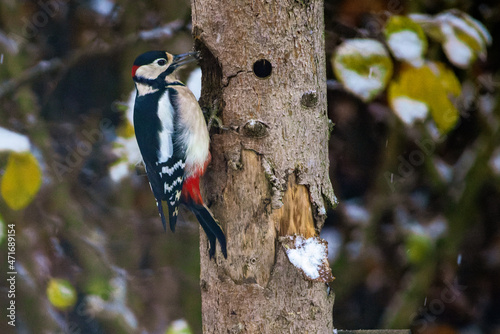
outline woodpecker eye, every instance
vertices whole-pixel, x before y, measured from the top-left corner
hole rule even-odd
[[[164,59],[159,59],[158,61],[157,59],[157,64],[161,66],[163,66],[168,62]]]

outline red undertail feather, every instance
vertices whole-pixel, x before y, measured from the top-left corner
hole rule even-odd
[[[188,203],[192,201],[193,202],[200,205],[203,205],[203,201],[201,196],[199,184],[200,180],[200,176],[199,174],[195,174],[187,179],[183,182],[182,193],[182,197],[185,202]]]
[[[211,160],[211,155],[210,152],[202,168],[197,169],[195,173],[188,178],[184,180],[182,190],[182,198],[185,203],[193,202],[199,205],[203,205],[203,200],[201,196],[199,181],[200,183],[200,178],[204,173],[207,167]]]

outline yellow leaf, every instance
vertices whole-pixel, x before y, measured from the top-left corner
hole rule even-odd
[[[406,123],[411,125],[416,119],[424,119],[428,109],[441,133],[446,133],[451,130],[458,120],[459,115],[458,111],[450,100],[448,94],[456,95],[460,95],[460,84],[452,72],[442,65],[433,63],[435,64],[426,65],[418,68],[403,64],[400,71],[398,79],[390,84],[388,91],[388,96],[391,107],[400,118]]]
[[[124,138],[132,138],[135,134],[134,128],[130,121],[127,119],[125,119],[120,125],[117,129],[117,135]]]
[[[433,71],[440,81],[442,86],[447,92],[452,94],[453,96],[458,97],[461,93],[461,85],[458,79],[455,75],[453,71],[442,62],[429,62],[429,66]]]
[[[1,184],[1,193],[5,201],[10,208],[15,210],[19,210],[25,207],[31,202],[41,186],[42,178],[42,174],[36,158],[31,153],[27,152],[19,153],[13,152],[9,155],[6,169]]]
[[[445,93],[444,89],[442,89],[442,93],[437,93],[434,101],[432,101],[431,110],[431,114],[440,132],[444,134],[448,132],[454,127],[458,120],[459,116],[459,112],[447,97]]]
[[[75,289],[70,282],[64,279],[59,279],[51,278],[48,284],[46,291],[47,296],[51,304],[55,307],[61,310],[65,310],[71,307],[76,303],[77,299],[77,294]]]

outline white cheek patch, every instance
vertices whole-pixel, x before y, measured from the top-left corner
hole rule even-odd
[[[135,75],[138,77],[146,79],[153,80],[157,78],[166,68],[158,66],[159,65],[153,64],[148,64],[150,65],[145,65],[141,66],[136,70]]]

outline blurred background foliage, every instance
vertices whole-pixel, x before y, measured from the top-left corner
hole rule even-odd
[[[125,106],[133,89],[130,68],[135,56],[149,49],[165,49],[178,54],[192,49],[189,1],[79,0],[23,1],[5,0],[0,3],[0,127],[24,136],[14,148],[0,142],[0,168],[3,183],[8,180],[0,205],[1,305],[7,305],[7,224],[16,224],[16,332],[23,333],[201,333],[199,270],[198,223],[184,210],[176,234],[163,232],[146,178],[127,168],[118,178],[110,172],[124,156],[117,146],[127,147],[130,130]],[[461,94],[453,102],[460,115],[453,129],[437,134],[431,117],[407,126],[392,110],[385,90],[364,102],[343,88],[328,61],[328,113],[334,125],[330,140],[331,179],[341,204],[330,212],[322,236],[329,241],[330,260],[336,280],[331,284],[336,296],[333,318],[336,328],[412,328],[415,333],[500,333],[500,174],[499,47],[500,4],[495,1],[325,0],[325,15],[327,55],[330,60],[341,43],[352,38],[371,38],[384,42],[384,24],[391,16],[418,13],[434,15],[451,8],[459,9],[482,22],[494,37],[486,58],[460,69],[450,63],[439,42],[429,42],[427,57],[448,66],[461,84]],[[11,200],[12,179],[24,190],[21,200]],[[1,333],[13,332],[5,319],[0,322]],[[394,72],[397,76],[402,65],[394,60]],[[24,168],[12,170],[13,161]],[[37,187],[37,169],[42,174]]]

